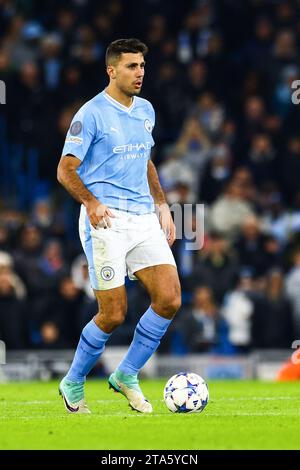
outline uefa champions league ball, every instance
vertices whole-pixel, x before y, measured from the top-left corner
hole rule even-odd
[[[208,387],[204,379],[200,376],[194,373],[180,373],[171,377],[166,384],[164,390],[164,400],[167,407],[172,413],[185,413],[202,412],[208,403],[209,397],[209,392]]]

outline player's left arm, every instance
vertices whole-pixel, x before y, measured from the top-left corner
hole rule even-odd
[[[155,166],[151,160],[148,160],[148,168],[147,173],[149,188],[159,214],[159,219],[162,229],[166,236],[169,246],[172,246],[176,238],[176,228],[172,218],[170,210],[168,205],[163,191],[160,184],[157,172]]]

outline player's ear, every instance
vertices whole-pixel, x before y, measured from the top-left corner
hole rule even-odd
[[[115,79],[116,75],[116,73],[115,69],[112,65],[108,65],[107,68],[107,72],[110,78],[111,79]]]

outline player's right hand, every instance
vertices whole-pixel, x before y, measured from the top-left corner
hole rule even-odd
[[[96,229],[101,227],[106,228],[111,227],[111,223],[110,218],[114,218],[115,216],[107,206],[103,204],[96,200],[93,200],[86,204],[86,209],[91,225]]]

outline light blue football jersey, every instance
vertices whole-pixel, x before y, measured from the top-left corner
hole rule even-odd
[[[73,119],[64,144],[62,155],[73,154],[82,161],[76,172],[90,192],[102,203],[110,207],[139,214],[154,212],[154,202],[150,193],[147,176],[147,170],[148,162],[154,141],[151,134],[155,123],[155,114],[152,105],[145,99],[134,96],[132,105],[127,108],[111,97],[104,90],[82,106]]]

